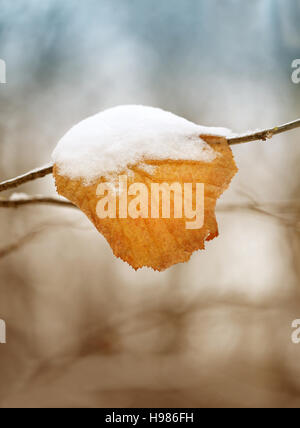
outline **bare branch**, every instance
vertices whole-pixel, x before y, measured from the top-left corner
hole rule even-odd
[[[237,204],[239,203],[225,204],[219,204],[219,210],[224,212],[238,210],[242,209],[249,210],[256,210],[267,213],[269,212],[280,213],[284,214],[285,213],[293,213],[297,214],[300,213],[300,201],[275,202],[266,202],[262,203],[251,201],[252,202]]]
[[[31,197],[16,199],[1,199],[0,197],[0,208],[18,208],[22,206],[31,205],[38,205],[36,204],[45,205],[54,205],[64,207],[76,208],[77,207],[70,202],[69,201],[54,197],[33,196]]]
[[[287,123],[283,125],[272,128],[254,132],[255,133],[250,133],[242,135],[238,135],[227,140],[230,145],[240,144],[260,140],[265,141],[271,138],[275,135],[295,129],[300,127],[300,119],[295,120],[295,121]]]
[[[238,211],[243,210],[250,211],[275,218],[281,221],[286,225],[290,225],[298,229],[300,225],[299,221],[300,211],[300,201],[272,202],[258,202],[253,199],[249,202],[242,203],[220,204],[217,207],[217,212],[222,213]],[[78,208],[69,201],[56,197],[30,196],[19,194],[21,195],[16,194],[10,199],[0,199],[0,208],[18,208],[23,206],[38,205],[51,205],[76,209]]]
[[[65,227],[73,228],[77,230],[85,231],[90,229],[73,222],[69,222],[63,221],[61,222],[57,221],[54,222],[47,222],[36,225],[34,229],[28,232],[24,236],[20,237],[14,242],[10,244],[3,248],[0,248],[0,260],[6,257],[22,248],[44,232],[49,233],[49,229],[52,228],[56,230],[58,227],[67,228]]]
[[[42,178],[52,173],[53,169],[53,165],[49,165],[44,167],[36,169],[22,175],[6,181],[0,183],[0,192],[2,192],[19,186],[26,183],[37,179]]]
[[[293,228],[298,231],[300,230],[300,224],[299,220],[300,216],[300,201],[272,202],[261,203],[251,200],[251,202],[243,203],[219,204],[216,209],[220,213],[232,212],[242,210],[251,211],[263,215],[272,217],[280,221],[284,226]],[[64,207],[78,208],[70,202],[58,198],[34,196],[36,197],[31,197],[9,200],[0,200],[0,207],[13,208],[17,208],[21,206],[35,204],[51,204]],[[0,259],[5,257],[18,250],[34,239],[37,235],[46,230],[51,226],[57,227],[61,226],[65,227],[67,226],[76,227],[77,230],[81,227],[66,223],[61,224],[57,223],[51,224],[47,224],[41,225],[5,248],[0,248]]]
[[[288,227],[292,227],[298,231],[300,228],[300,201],[294,200],[296,201],[276,202],[266,202],[262,203],[251,199],[251,202],[244,203],[220,204],[217,208],[217,212],[231,212],[243,210],[249,211],[274,218],[280,221],[283,225]]]
[[[0,259],[1,259],[7,256],[21,248],[31,241],[38,235],[40,234],[42,230],[38,229],[27,234],[15,242],[4,248],[0,249]]]

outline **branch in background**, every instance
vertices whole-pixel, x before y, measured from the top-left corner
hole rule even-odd
[[[65,228],[67,227],[71,228],[75,230],[80,230],[84,231],[89,230],[89,227],[79,225],[77,222],[57,221],[52,222],[47,222],[36,225],[34,229],[28,232],[24,236],[20,237],[14,242],[10,244],[3,248],[0,248],[0,260],[24,247],[26,245],[33,241],[36,237],[40,236],[43,232],[49,234],[49,229],[52,228],[56,230],[59,227]]]
[[[276,202],[266,202],[262,203],[252,200],[246,203],[219,204],[219,211],[227,212],[232,211],[243,209],[248,210],[254,210],[266,214],[271,213],[275,213],[290,214],[288,213],[299,214],[300,212],[300,201],[294,200],[296,201]]]
[[[53,197],[34,196],[30,197],[31,196],[21,197],[19,198],[16,197],[8,199],[0,199],[0,208],[18,208],[22,206],[31,205],[53,205],[65,207],[76,208],[71,202],[59,198]]]
[[[222,212],[231,212],[243,210],[252,212],[271,217],[281,222],[284,226],[293,228],[297,231],[300,231],[300,201],[294,200],[295,201],[279,202],[263,202],[265,203],[258,202],[251,198],[250,202],[238,204],[239,203],[225,204],[221,204],[217,207],[217,211]]]
[[[300,201],[272,202],[267,202],[261,203],[250,198],[250,202],[243,203],[221,204],[217,206],[217,211],[221,213],[232,212],[240,210],[252,211],[264,215],[273,217],[279,220],[287,226],[295,227],[298,230],[300,226],[299,216],[300,218]],[[22,206],[39,205],[52,205],[76,209],[78,208],[69,201],[55,197],[31,196],[20,194],[15,194],[9,199],[0,199],[0,208],[18,208]]]
[[[42,232],[41,228],[36,230],[32,231],[26,235],[21,238],[20,238],[14,243],[4,248],[0,249],[0,259],[1,259],[7,256],[21,248],[31,241]]]
[[[294,121],[283,125],[268,129],[259,131],[255,131],[254,133],[249,133],[228,138],[228,142],[230,145],[234,145],[253,141],[262,140],[264,141],[271,138],[275,135],[295,129],[300,127],[300,118]],[[34,180],[45,177],[53,172],[53,165],[48,165],[48,166],[36,169],[27,173],[23,175],[0,183],[0,192],[2,192],[14,188],[18,187],[21,185]]]
[[[221,213],[231,213],[240,210],[245,210],[272,217],[281,222],[286,227],[292,227],[295,231],[300,231],[300,201],[274,202],[264,203],[264,204],[251,200],[251,202],[243,203],[221,204],[217,207],[217,211]],[[0,207],[15,208],[26,205],[49,204],[63,206],[78,209],[72,203],[55,197],[51,198],[39,197],[41,196],[30,197],[26,195],[15,195],[12,200],[0,200]],[[41,225],[40,226],[6,247],[0,249],[0,259],[1,259],[20,249],[32,241],[35,237],[48,230],[49,226],[61,226],[65,227],[69,224],[64,222],[61,224],[57,223]],[[81,227],[76,226],[76,230]],[[68,226],[75,227],[72,224]]]

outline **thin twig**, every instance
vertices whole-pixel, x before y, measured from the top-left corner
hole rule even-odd
[[[59,227],[65,228],[68,227],[73,228],[76,230],[86,231],[89,230],[89,227],[82,226],[76,222],[70,222],[62,221],[60,222],[56,221],[54,222],[47,222],[36,225],[34,229],[28,232],[24,236],[20,237],[14,242],[3,248],[0,247],[0,260],[13,253],[20,249],[29,243],[34,239],[41,234],[45,232],[49,234],[49,228],[55,228],[55,231]]]
[[[283,220],[285,215],[294,215],[298,219],[300,212],[300,201],[267,202],[261,203],[252,200],[249,202],[243,203],[221,204],[217,206],[217,212],[231,212],[239,210],[253,211],[265,215],[276,217]],[[20,197],[20,199],[0,199],[0,208],[18,208],[22,206],[39,205],[52,205],[77,209],[77,207],[69,201],[54,197],[32,196],[34,197],[29,196],[25,198]]]
[[[250,202],[243,203],[221,204],[217,207],[217,211],[225,213],[243,210],[274,218],[275,219],[280,221],[285,226],[294,228],[296,231],[300,231],[300,201],[294,200],[283,202],[263,202],[265,203],[258,202],[252,199]]]
[[[52,173],[53,169],[53,165],[49,165],[44,167],[36,169],[22,175],[6,181],[0,183],[0,192],[1,192],[14,188],[18,187],[21,185],[26,183],[37,179],[42,178]]]
[[[239,210],[246,210],[273,217],[281,222],[287,227],[291,227],[296,230],[300,230],[299,218],[300,210],[300,201],[288,201],[284,202],[270,202],[262,204],[257,202],[243,203],[222,204],[217,207],[217,212],[231,212]],[[17,208],[22,205],[39,204],[51,204],[74,208],[78,208],[70,202],[56,198],[48,197],[50,198],[36,196],[31,198],[16,200],[0,200],[0,207]],[[46,224],[30,232],[15,242],[4,248],[0,248],[0,259],[5,257],[16,251],[25,245],[46,229],[47,226],[51,226]],[[293,217],[290,218],[285,217],[287,214]],[[59,226],[59,224],[55,222],[54,226]]]
[[[28,243],[33,240],[36,236],[40,234],[41,230],[38,229],[31,232],[21,238],[20,238],[15,242],[4,248],[0,248],[0,259],[1,259],[7,256],[21,248]]]
[[[300,214],[300,201],[272,202],[265,202],[261,203],[254,201],[249,202],[241,203],[235,203],[221,204],[216,208],[220,211],[225,212],[229,212],[242,209],[245,210],[256,210],[261,212],[270,213],[270,212],[275,213],[289,214],[291,213],[296,214]]]
[[[264,130],[258,131],[251,133],[230,138],[227,140],[230,145],[232,145],[250,142],[259,140],[266,141],[266,140],[271,138],[275,135],[295,129],[300,127],[300,119],[295,120],[295,121],[279,126]]]
[[[1,199],[0,197],[0,208],[17,208],[21,206],[42,204],[43,205],[53,205],[73,208],[77,208],[71,202],[58,198],[54,197],[32,196],[34,197],[29,197],[27,198],[14,200],[10,199]]]
[[[230,145],[245,143],[253,141],[261,140],[265,141],[267,139],[271,138],[275,135],[295,129],[300,127],[300,118],[294,121],[283,125],[268,129],[259,131],[252,133],[242,135],[238,135],[234,137],[228,138],[227,140]],[[21,185],[34,180],[45,177],[53,172],[53,165],[48,165],[48,166],[36,169],[25,174],[9,180],[0,183],[0,192],[2,192],[14,188],[18,187]]]

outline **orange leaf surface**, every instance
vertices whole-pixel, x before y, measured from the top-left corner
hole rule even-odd
[[[144,183],[150,191],[151,183],[179,183],[183,185],[187,183],[204,183],[204,225],[199,229],[187,230],[186,223],[192,219],[184,217],[174,219],[174,196],[171,202],[171,218],[120,218],[118,210],[115,218],[99,218],[97,211],[98,200],[97,191],[99,184],[107,182],[108,179],[101,178],[91,185],[85,185],[83,179],[73,180],[59,174],[59,169],[55,165],[54,172],[58,193],[71,201],[86,214],[98,230],[107,240],[115,255],[136,269],[149,266],[155,270],[162,271],[175,264],[188,261],[193,252],[205,248],[205,242],[213,239],[218,236],[218,227],[215,214],[215,209],[217,200],[229,185],[237,169],[231,150],[225,138],[221,137],[201,136],[217,153],[216,159],[211,162],[191,161],[157,161],[149,159],[145,159],[142,164],[131,166],[122,175],[127,175],[128,186],[134,183]],[[117,207],[120,202],[120,194],[116,194]],[[132,200],[134,196],[128,196],[128,203]],[[151,210],[149,197],[149,212]]]

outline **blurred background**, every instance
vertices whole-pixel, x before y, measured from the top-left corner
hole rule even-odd
[[[300,316],[300,133],[296,130],[274,138],[271,142],[246,144],[232,148],[240,171],[218,205],[219,238],[208,244],[206,251],[195,254],[188,264],[176,266],[161,274],[145,269],[136,273],[129,266],[114,258],[108,245],[81,213],[71,209],[50,207],[0,208],[0,316],[7,324],[7,345],[0,345],[0,407],[300,407],[300,346],[291,342],[291,322]],[[0,84],[0,181],[49,162],[57,141],[75,123],[94,113],[119,104],[142,104],[160,107],[204,125],[224,126],[239,132],[280,124],[300,117],[300,84],[291,83],[292,61],[300,56],[300,1],[296,0],[115,0],[43,0],[0,0],[0,57],[7,62],[7,84]],[[32,194],[55,195],[54,183],[50,177],[22,187],[20,191]]]

